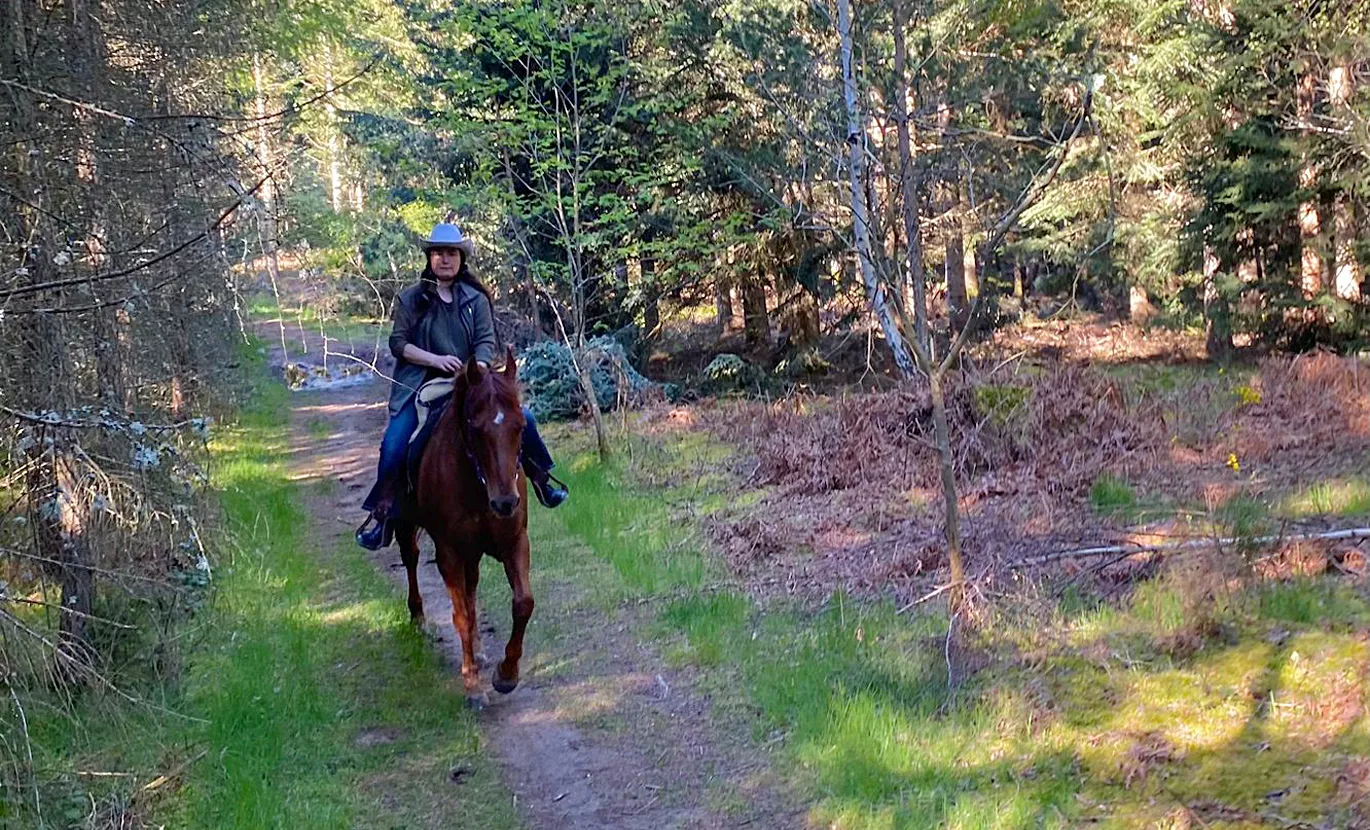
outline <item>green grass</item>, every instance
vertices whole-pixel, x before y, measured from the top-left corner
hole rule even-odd
[[[1136,504],[1136,497],[1131,487],[1121,479],[1106,474],[1099,477],[1091,486],[1089,493],[1090,504],[1096,513],[1106,515],[1130,513]]]
[[[308,433],[310,437],[316,440],[328,439],[332,431],[332,428],[327,421],[321,418],[314,418],[308,425]]]
[[[686,526],[672,519],[668,503],[657,494],[636,492],[624,486],[614,468],[603,466],[588,453],[582,453],[558,471],[571,487],[572,498],[556,513],[566,529],[612,566],[621,580],[621,591],[631,596],[648,596],[676,590],[698,588],[712,570],[699,549],[695,535]]]
[[[183,680],[160,689],[159,703],[185,716],[103,700],[104,716],[79,729],[63,718],[47,717],[34,724],[35,743],[51,753],[43,761],[84,769],[137,772],[138,778],[74,778],[61,802],[50,806],[43,824],[28,810],[8,826],[0,808],[0,826],[37,827],[91,826],[74,818],[93,799],[110,812],[130,811],[167,826],[203,828],[311,828],[518,827],[518,818],[491,762],[483,755],[476,726],[448,669],[409,622],[401,596],[352,546],[318,547],[300,505],[300,485],[289,482],[283,465],[288,392],[268,380],[259,357],[253,364],[254,404],[215,438],[213,480],[223,505],[224,529],[209,605],[189,623],[185,636],[193,639]],[[159,771],[179,774],[154,795],[132,794]],[[465,771],[455,784],[449,774],[457,767]]]
[[[1348,518],[1370,516],[1370,476],[1352,476],[1319,482],[1303,490],[1289,495],[1278,508],[1280,513],[1291,518],[1305,518],[1313,516],[1333,515]]]
[[[656,625],[668,659],[693,671],[716,708],[751,722],[756,741],[784,746],[778,755],[783,771],[811,798],[810,823],[842,830],[948,827],[956,828],[1125,827],[1182,826],[1181,811],[1193,807],[1209,827],[1252,828],[1301,822],[1347,826],[1353,807],[1335,791],[1339,775],[1370,755],[1370,725],[1359,715],[1370,702],[1370,605],[1363,590],[1333,577],[1241,586],[1197,560],[1137,586],[1124,600],[1107,602],[1071,592],[1049,620],[1000,614],[978,639],[990,665],[954,691],[947,686],[944,612],[900,616],[887,604],[859,603],[837,594],[817,613],[771,601],[764,609],[739,591],[698,592],[696,583],[662,578],[669,566],[650,554],[685,512],[650,507],[713,494],[642,490],[628,468],[604,468],[576,459],[576,481],[593,469],[592,485],[574,487],[574,510],[552,514],[618,573],[654,573],[641,588],[667,594]],[[1236,499],[1216,516],[1231,530],[1254,534],[1268,519],[1263,506]],[[1093,501],[1100,509],[1127,506],[1122,482],[1102,488]]]
[[[370,317],[346,314],[321,314],[318,309],[308,306],[282,308],[271,294],[263,294],[251,299],[248,304],[248,314],[256,320],[280,320],[285,326],[287,341],[298,334],[299,327],[303,326],[308,331],[316,333],[322,329],[329,338],[345,343],[366,343],[385,336],[386,321]]]

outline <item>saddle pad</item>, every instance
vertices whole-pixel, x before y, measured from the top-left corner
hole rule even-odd
[[[409,439],[406,456],[407,480],[411,492],[417,485],[416,477],[424,448],[443,411],[451,401],[455,380],[449,377],[443,377],[430,380],[422,385],[414,397],[418,424]]]
[[[428,381],[421,385],[416,394],[417,425],[409,440],[410,445],[416,442],[425,431],[425,427],[431,416],[438,416],[445,407],[446,399],[454,391],[455,379],[451,377],[439,377]]]

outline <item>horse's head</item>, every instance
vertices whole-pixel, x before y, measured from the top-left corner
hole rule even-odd
[[[463,445],[485,488],[491,510],[501,517],[512,516],[520,501],[517,485],[522,434],[525,424],[518,392],[517,371],[513,350],[508,348],[504,369],[498,370],[485,369],[473,360],[469,361],[457,384],[457,417]]]

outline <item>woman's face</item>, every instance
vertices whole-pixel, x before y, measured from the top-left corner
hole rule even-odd
[[[461,250],[456,248],[440,248],[431,248],[428,254],[430,269],[437,278],[444,281],[454,279],[460,270],[463,254]]]

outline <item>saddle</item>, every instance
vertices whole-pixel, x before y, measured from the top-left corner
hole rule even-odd
[[[409,439],[406,453],[405,476],[406,488],[409,493],[413,493],[417,487],[417,476],[423,452],[434,428],[440,419],[443,412],[451,402],[455,385],[455,379],[451,377],[438,377],[430,380],[421,385],[415,396],[415,402],[417,417],[417,425]]]

